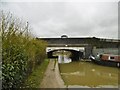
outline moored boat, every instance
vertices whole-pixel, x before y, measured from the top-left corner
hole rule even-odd
[[[90,56],[89,58],[93,61],[93,62],[98,64],[107,66],[120,67],[120,55],[104,54],[100,54],[95,56],[91,55]]]

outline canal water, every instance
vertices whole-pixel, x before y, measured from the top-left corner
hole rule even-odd
[[[103,66],[95,64],[90,61],[90,62],[81,61],[73,62],[75,61],[68,63],[59,63],[60,73],[62,77],[63,80],[67,86],[77,86],[90,87],[94,88],[98,87],[109,88],[118,88],[118,68],[112,67]]]
[[[59,55],[58,58],[58,63],[69,63],[73,61],[66,55]]]

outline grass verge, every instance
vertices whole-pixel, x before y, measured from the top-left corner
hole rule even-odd
[[[41,83],[44,76],[44,74],[46,70],[49,63],[49,60],[47,59],[45,59],[43,63],[34,70],[33,72],[28,78],[25,82],[25,83],[24,87],[27,88],[40,88],[40,83]]]

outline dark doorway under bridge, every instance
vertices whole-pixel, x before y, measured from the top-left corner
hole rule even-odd
[[[62,50],[71,52],[70,58],[74,61],[77,61],[83,58],[83,52],[74,50],[66,49],[56,49],[58,50],[54,50],[47,52],[47,57],[50,58],[58,58],[58,56],[53,56],[53,53],[56,51]]]

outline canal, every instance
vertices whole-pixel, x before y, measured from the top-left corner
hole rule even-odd
[[[110,67],[98,65],[95,64],[90,61],[89,62],[81,61],[76,61],[78,62],[72,61],[74,62],[66,63],[59,63],[59,67],[61,76],[63,80],[67,86],[75,86],[76,88],[76,86],[80,87],[78,86],[86,87],[90,87],[94,88],[99,87],[110,88],[114,87],[112,88],[118,88],[118,68],[112,67]]]

